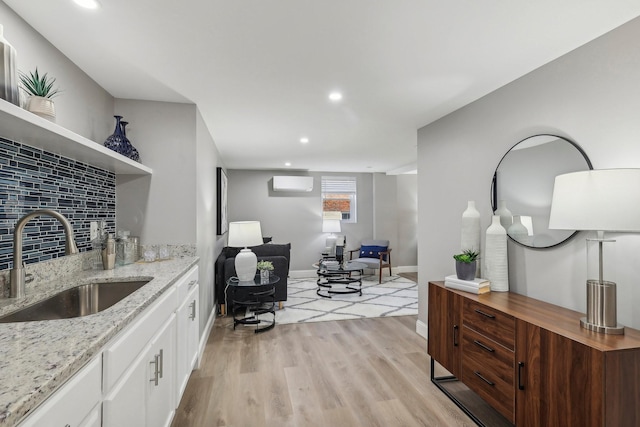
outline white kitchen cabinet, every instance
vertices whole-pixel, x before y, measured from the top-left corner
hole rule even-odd
[[[105,396],[103,403],[103,417],[102,422],[103,426],[145,426],[146,420],[146,407],[145,403],[146,397],[146,385],[148,369],[147,355],[144,351],[131,365],[120,380]]]
[[[129,326],[121,331],[103,350],[104,359],[103,370],[103,390],[105,394],[113,388],[118,380],[131,365],[134,360],[141,354],[157,332],[159,327],[175,312],[177,305],[175,285],[167,290]]]
[[[156,427],[168,426],[172,420],[175,408],[174,398],[175,356],[175,315],[171,314],[169,318],[158,330],[156,334],[109,393],[105,397],[103,404],[103,426],[121,427],[126,425]]]
[[[188,283],[189,287],[187,296],[182,301],[177,311],[177,346],[176,350],[177,356],[177,374],[176,403],[178,404],[187,384],[189,378],[197,359],[199,344],[199,286],[197,282],[189,280]]]
[[[161,427],[167,424],[166,419],[170,423],[175,407],[174,400],[175,378],[175,331],[176,287],[172,286],[130,326],[124,330],[104,349],[103,380],[104,393],[103,410],[103,427],[119,427],[124,425]]]
[[[91,415],[100,410],[102,369],[102,359],[99,355],[95,357],[41,405],[29,416],[18,425],[22,427],[63,426],[74,427],[95,426],[91,422]]]
[[[98,403],[91,412],[82,422],[79,427],[101,427],[102,423],[102,404]]]
[[[152,342],[147,355],[148,364],[146,405],[147,411],[146,427],[169,427],[173,418],[176,406],[174,397],[175,383],[175,342],[176,326],[175,315],[172,315],[169,320],[161,329]]]
[[[96,356],[21,423],[19,427],[63,426],[76,427],[120,427],[124,426],[143,427],[169,427],[197,358],[199,345],[199,300],[198,269],[196,265],[167,289],[129,325],[119,332]]]

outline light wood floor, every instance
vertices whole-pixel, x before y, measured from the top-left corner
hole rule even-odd
[[[412,280],[417,283],[418,281],[418,273],[416,272],[408,272],[406,273],[399,273],[398,275],[407,279]]]
[[[426,341],[415,332],[416,316],[405,316],[297,324],[277,325],[273,330],[255,335],[250,328],[240,327],[234,331],[228,318],[217,318],[209,338],[200,369],[193,373],[173,422],[173,427],[204,426],[247,427],[276,426],[304,427],[309,426],[336,427],[457,426],[473,427],[474,423],[429,381],[429,359],[426,353]]]

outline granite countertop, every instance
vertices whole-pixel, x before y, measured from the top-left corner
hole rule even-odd
[[[27,297],[20,300],[0,299],[0,316],[48,297],[62,290],[97,280],[103,281],[132,280],[138,278],[153,278],[149,283],[111,307],[99,313],[78,318],[16,323],[0,323],[0,426],[14,426],[28,413],[37,406],[100,351],[104,345],[192,267],[197,264],[198,258],[193,256],[184,256],[152,263],[135,263],[107,271],[95,270],[83,271],[59,278],[52,282],[38,284],[32,288],[27,283]]]

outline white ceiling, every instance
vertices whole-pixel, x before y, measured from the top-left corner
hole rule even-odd
[[[318,171],[383,172],[409,170],[416,161],[416,130],[624,23],[640,15],[639,0],[180,0],[100,0],[102,7],[96,11],[82,10],[70,0],[3,0],[10,7],[110,93],[113,97],[197,103],[227,168],[234,169],[285,169],[285,161],[291,162],[290,168]],[[327,97],[332,90],[340,90],[345,96],[341,103],[331,103]],[[311,140],[307,145],[298,142],[303,135]]]

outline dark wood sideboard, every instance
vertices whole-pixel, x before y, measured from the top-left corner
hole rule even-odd
[[[625,335],[606,335],[580,328],[579,320],[584,314],[510,292],[496,292],[478,295],[446,288],[442,281],[429,282],[428,297],[428,352],[432,359],[432,381],[434,360],[483,399],[516,426],[549,427],[563,426],[602,427],[640,426],[640,331],[625,327]]]

